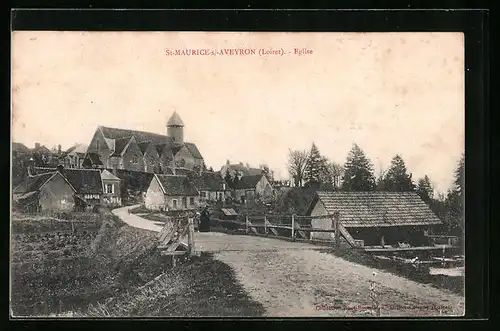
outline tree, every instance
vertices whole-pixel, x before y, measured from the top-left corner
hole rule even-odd
[[[354,191],[371,191],[375,189],[375,177],[373,173],[373,166],[364,153],[356,143],[354,143],[352,148],[348,155],[346,162],[344,165],[344,173],[342,187],[343,190]]]
[[[262,170],[262,173],[266,176],[269,181],[274,181],[274,171],[270,170],[269,166],[266,164],[262,164],[258,167]]]
[[[324,164],[325,160],[321,156],[318,149],[314,143],[313,143],[306,162],[305,169],[305,179],[306,183],[310,184],[315,183],[321,183],[321,179],[322,171],[325,167]]]
[[[426,174],[424,177],[418,180],[418,182],[416,190],[419,195],[425,202],[429,204],[433,198],[433,188],[429,178]]]
[[[376,190],[381,191],[385,190],[384,189],[385,183],[384,181],[386,173],[387,172],[382,169],[381,168],[378,176],[376,180]]]
[[[449,226],[449,231],[454,234],[458,235],[463,233],[465,229],[464,218],[465,194],[465,173],[464,175],[465,157],[463,153],[462,156],[458,163],[457,167],[454,174],[454,185],[452,189],[448,192],[447,200],[447,204],[448,212],[446,218],[447,222]]]
[[[382,186],[383,190],[390,191],[414,191],[414,186],[411,179],[411,175],[412,174],[408,175],[406,166],[401,156],[397,154],[391,161],[391,165],[384,177],[382,181]]]
[[[287,164],[287,168],[291,178],[293,179],[295,186],[302,186],[304,181],[305,166],[307,161],[308,156],[306,151],[300,150],[293,150],[289,149]]]

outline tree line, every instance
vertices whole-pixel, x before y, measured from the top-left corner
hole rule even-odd
[[[463,215],[464,201],[464,164],[465,158],[463,153],[454,173],[454,186],[445,194],[435,195],[431,179],[426,175],[415,182],[409,172],[401,155],[397,154],[392,158],[389,168],[385,171],[382,170],[379,176],[375,176],[373,164],[358,145],[354,143],[343,166],[336,163],[321,155],[314,142],[310,150],[289,150],[287,166],[290,175],[296,187],[314,187],[325,190],[362,191],[415,191],[430,207],[439,218],[443,220],[447,228],[442,230],[450,233],[459,234],[463,233],[464,225]]]

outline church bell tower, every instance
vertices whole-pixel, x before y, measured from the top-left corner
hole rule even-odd
[[[174,112],[167,122],[167,135],[173,139],[174,143],[178,144],[182,144],[184,143],[183,136],[183,129],[184,125],[180,117],[175,110]]]

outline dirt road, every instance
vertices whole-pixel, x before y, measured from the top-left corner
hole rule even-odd
[[[214,252],[214,257],[231,266],[235,271],[237,278],[253,299],[262,303],[267,311],[267,316],[274,317],[299,316],[357,316],[373,316],[373,302],[370,296],[370,287],[372,280],[381,306],[381,316],[453,316],[462,315],[464,299],[455,294],[361,265],[346,261],[330,254],[317,251],[318,247],[310,244],[285,241],[276,239],[247,236],[230,235],[219,233],[195,233],[195,244],[197,250]],[[133,226],[151,229],[158,226],[152,222],[130,214],[126,211],[114,213]]]

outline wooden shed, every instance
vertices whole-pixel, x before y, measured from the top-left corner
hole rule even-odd
[[[314,228],[333,228],[333,220],[329,218],[314,219],[314,216],[330,215],[338,212],[340,216],[340,223],[355,240],[362,241],[364,246],[385,246],[398,245],[402,243],[414,246],[423,246],[428,244],[428,239],[425,234],[431,227],[442,223],[429,207],[419,196],[416,192],[383,192],[377,191],[373,192],[323,191],[318,191],[315,196],[306,214],[313,217],[311,223]],[[311,239],[329,239],[334,234],[326,233],[316,233],[311,233]]]

